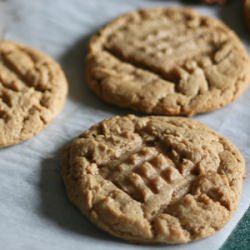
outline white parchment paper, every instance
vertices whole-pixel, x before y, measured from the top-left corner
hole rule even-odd
[[[190,249],[195,250],[218,249],[229,235],[248,207],[250,202],[250,178],[248,173],[245,183],[240,206],[230,222],[220,231],[210,238],[181,246],[140,246],[128,244],[113,238],[95,227],[71,205],[66,196],[59,172],[60,164],[60,150],[67,143],[88,127],[101,120],[116,114],[125,114],[132,111],[115,108],[98,100],[85,85],[83,75],[83,65],[86,52],[86,45],[90,35],[105,23],[120,14],[140,7],[155,6],[171,6],[186,5],[182,2],[177,1],[131,0],[52,0],[0,0],[0,38],[15,40],[22,42],[46,52],[60,62],[69,80],[70,90],[67,102],[64,110],[58,118],[44,131],[30,140],[19,145],[0,150],[0,249],[14,249],[37,250],[50,249],[54,250],[83,249],[98,249],[102,250],[123,249]],[[250,90],[248,90],[238,101],[218,111],[204,115],[194,117],[204,122],[228,138],[240,148],[247,161],[248,172],[250,173],[250,109]],[[240,1],[235,1],[230,5],[222,7],[193,6],[204,14],[215,16],[221,19],[234,29],[248,48],[250,49],[250,34],[245,27],[242,19]]]

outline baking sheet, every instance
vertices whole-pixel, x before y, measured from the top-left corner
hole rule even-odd
[[[249,190],[250,186],[250,178],[248,174],[244,184],[244,189],[239,208],[229,223],[220,231],[210,238],[185,245],[177,246],[142,246],[127,244],[108,235],[95,227],[71,205],[66,196],[59,172],[60,164],[60,151],[63,146],[88,127],[101,120],[116,114],[126,114],[132,111],[115,108],[98,100],[84,84],[83,73],[83,67],[87,41],[94,32],[105,23],[120,14],[140,7],[157,6],[172,6],[185,5],[184,2],[173,1],[135,0],[70,0],[42,0],[38,1],[26,0],[9,0],[0,2],[0,38],[15,40],[22,42],[46,52],[60,62],[69,79],[70,91],[64,111],[58,117],[47,129],[32,139],[19,145],[0,150],[0,249],[30,249],[35,250],[50,249],[54,250],[83,249],[185,249],[204,249],[219,249],[249,206],[250,200]],[[250,172],[250,114],[249,110],[250,100],[250,89],[236,102],[218,111],[204,115],[194,117],[204,122],[228,138],[240,148],[247,161],[248,172]],[[211,7],[196,5],[197,9],[204,14],[219,17],[236,31],[250,51],[250,37],[243,23],[239,1],[222,8],[217,6]]]

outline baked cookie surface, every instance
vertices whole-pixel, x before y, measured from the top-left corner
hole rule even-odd
[[[183,8],[169,9],[160,8],[158,9],[146,9],[126,14],[116,19],[98,32],[90,41],[87,60],[87,82],[91,88],[101,99],[119,106],[131,108],[145,113],[187,115],[212,111],[232,102],[245,90],[250,80],[250,64],[247,52],[235,34],[220,21],[207,17],[201,16],[193,10]]]
[[[111,234],[120,238],[139,243],[184,243],[206,237],[214,233],[225,225],[238,206],[245,169],[244,159],[238,150],[229,141],[199,122],[190,119],[173,117],[138,117],[130,115],[123,117],[114,117],[104,121],[92,127],[77,138],[65,150],[61,172],[69,198],[93,223]]]
[[[16,144],[30,138],[45,128],[48,124],[63,108],[67,92],[67,81],[59,65],[53,60],[46,55],[38,51],[17,43],[9,41],[0,41],[0,147],[4,147]]]

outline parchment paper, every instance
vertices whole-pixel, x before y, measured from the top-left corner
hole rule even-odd
[[[95,227],[71,205],[66,196],[59,172],[60,164],[60,150],[67,143],[88,127],[101,120],[116,114],[125,114],[133,111],[115,108],[98,100],[85,85],[83,76],[84,62],[86,51],[86,45],[90,35],[108,21],[120,14],[141,7],[162,5],[169,6],[185,4],[177,1],[131,0],[36,0],[9,0],[0,2],[0,36],[5,39],[9,39],[19,41],[44,51],[60,62],[66,73],[69,81],[70,91],[64,111],[48,128],[32,139],[19,145],[0,150],[0,249],[30,249],[35,250],[50,249],[54,250],[83,249],[99,249],[104,250],[127,249],[190,249],[195,250],[218,249],[227,238],[248,207],[250,202],[249,190],[250,186],[250,178],[248,173],[245,181],[243,194],[239,208],[229,223],[220,231],[210,238],[185,245],[177,246],[138,246],[125,243],[110,236]],[[250,173],[250,114],[249,110],[250,102],[250,90],[248,90],[238,101],[218,111],[204,115],[194,117],[204,122],[228,138],[240,148],[247,161],[248,172]],[[224,8],[219,7],[195,6],[202,13],[220,18],[235,30],[250,50],[250,36],[243,23],[239,0]]]

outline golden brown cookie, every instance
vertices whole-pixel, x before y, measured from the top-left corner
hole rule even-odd
[[[63,73],[59,65],[53,60],[46,55],[38,51],[17,43],[8,41],[0,41],[0,147],[4,147],[16,144],[32,137],[46,127],[50,122],[63,108],[67,92],[67,82]]]
[[[69,198],[92,222],[104,230],[117,237],[134,242],[143,243],[184,243],[206,237],[213,234],[224,226],[238,206],[245,169],[245,162],[239,151],[229,141],[199,122],[190,119],[173,117],[138,117],[130,115],[123,117],[117,116],[102,122],[92,127],[77,138],[69,145],[65,151],[62,168],[62,174]]]
[[[87,81],[93,91],[102,99],[110,103],[148,113],[163,114],[190,115],[198,113],[212,111],[226,105],[238,98],[246,88],[250,79],[250,62],[246,50],[234,33],[221,22],[212,18],[201,16],[193,10],[180,8],[172,9],[161,8],[141,10],[126,14],[114,20],[96,34],[90,41],[87,60]]]

